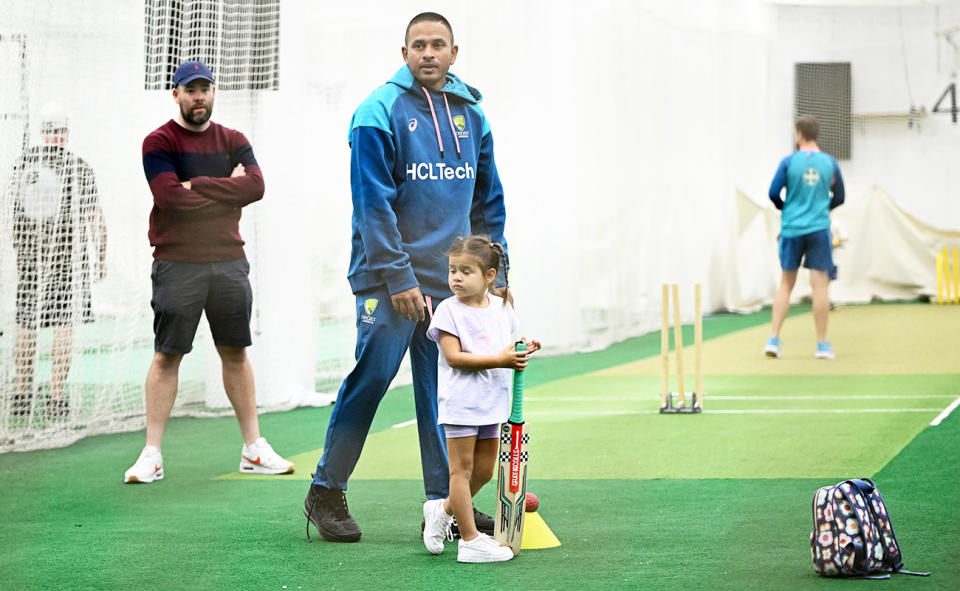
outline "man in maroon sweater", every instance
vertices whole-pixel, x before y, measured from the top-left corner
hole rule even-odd
[[[243,134],[210,121],[215,95],[214,79],[209,69],[202,62],[190,61],[181,64],[174,75],[173,99],[179,106],[179,116],[149,134],[143,142],[142,155],[145,174],[154,198],[148,235],[155,254],[152,270],[155,353],[146,381],[146,444],[135,464],[124,473],[126,483],[147,483],[164,478],[160,443],[177,393],[179,365],[184,355],[190,351],[201,314],[205,312],[222,365],[224,388],[236,414],[244,443],[241,452],[240,472],[277,474],[294,472],[294,465],[277,454],[259,432],[253,373],[244,349],[251,345],[250,320],[253,299],[239,225],[241,208],[262,198],[265,185],[250,144]]]

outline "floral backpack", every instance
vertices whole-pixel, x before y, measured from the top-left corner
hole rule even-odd
[[[888,512],[881,495],[872,481],[866,478],[849,480],[821,488],[814,494],[812,504],[814,527],[810,536],[810,540],[814,569],[820,576],[884,579],[890,578],[890,572],[924,576],[931,574],[903,570],[900,546],[896,540]]]

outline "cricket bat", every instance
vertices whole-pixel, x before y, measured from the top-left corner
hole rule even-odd
[[[514,371],[511,413],[507,422],[501,425],[500,430],[497,507],[494,523],[494,539],[502,545],[509,546],[515,556],[520,552],[524,526],[528,453],[527,448],[529,439],[528,428],[522,417],[523,371]],[[526,351],[526,344],[521,341],[516,343],[515,350]]]

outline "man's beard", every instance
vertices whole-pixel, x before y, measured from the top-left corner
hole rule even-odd
[[[208,103],[204,110],[204,114],[201,116],[195,116],[192,111],[192,108],[185,110],[181,106],[181,113],[185,121],[192,125],[200,126],[207,122],[210,118],[212,114],[212,103]]]

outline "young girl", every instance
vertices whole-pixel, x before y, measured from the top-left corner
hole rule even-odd
[[[438,362],[438,419],[445,429],[450,471],[448,499],[429,500],[424,505],[424,543],[432,554],[441,554],[453,517],[457,520],[461,536],[458,549],[458,562],[492,562],[509,560],[513,555],[512,551],[476,529],[471,498],[493,477],[497,457],[499,424],[507,420],[509,413],[512,370],[524,370],[530,355],[541,347],[536,340],[529,341],[527,352],[515,352],[513,335],[517,332],[518,324],[505,287],[501,297],[493,294],[493,285],[503,260],[504,276],[508,268],[504,247],[482,235],[456,239],[448,252],[449,266],[448,283],[455,296],[442,301],[434,313],[427,336],[438,343],[441,351]]]

